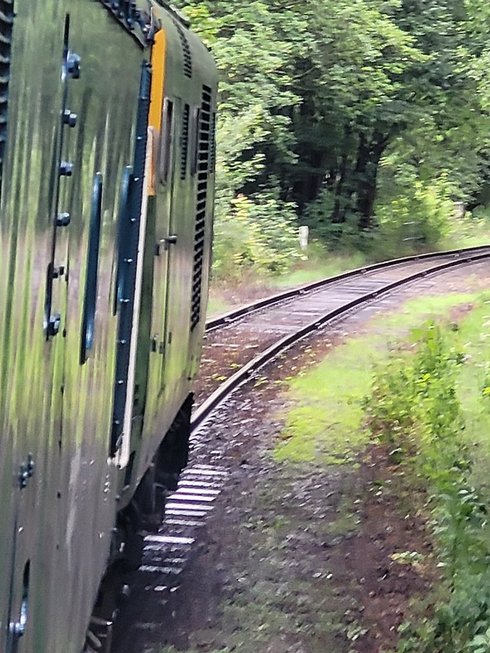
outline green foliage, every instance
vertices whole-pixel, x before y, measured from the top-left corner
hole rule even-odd
[[[463,216],[454,215],[450,223],[449,232],[443,241],[443,247],[447,249],[452,249],[463,246],[476,246],[490,243],[490,220],[489,209],[482,207],[478,207],[471,213],[467,213]]]
[[[366,233],[359,230],[358,217],[352,204],[347,198],[343,198],[339,201],[331,190],[324,188],[320,192],[317,198],[308,205],[304,212],[304,222],[311,226],[314,234],[332,250],[348,251],[369,249],[366,245],[370,240]],[[333,221],[329,218],[336,209],[342,211],[343,217],[342,221]]]
[[[232,199],[227,213],[217,220],[215,227],[214,272],[219,276],[230,278],[240,276],[244,270],[252,268],[256,271],[276,274],[287,269],[295,259],[299,258],[299,252],[297,232],[291,225],[294,220],[294,209],[290,204],[283,202],[272,192],[257,194],[253,199],[240,195]]]
[[[370,411],[373,429],[380,432],[385,422],[388,426],[385,432],[388,440],[392,429],[397,433],[402,433],[401,420],[405,426],[413,416],[412,395],[406,392],[406,386],[409,381],[403,374],[399,377],[398,362],[388,363],[390,354],[387,345],[392,338],[397,338],[401,329],[419,326],[428,319],[446,315],[450,310],[474,300],[475,295],[450,295],[411,300],[406,304],[402,313],[396,313],[375,318],[369,329],[369,335],[360,335],[343,343],[337,343],[321,363],[309,370],[296,373],[293,365],[291,372],[294,376],[289,381],[285,404],[289,407],[285,415],[280,415],[284,425],[281,439],[277,444],[274,454],[276,459],[298,462],[343,463],[352,459],[352,455],[368,446],[371,437],[365,426],[363,399],[371,388],[373,360],[388,366],[389,373],[378,375],[374,403],[377,411]],[[394,435],[390,441],[395,450],[399,445]]]
[[[284,419],[284,428],[281,439],[277,444],[274,456],[278,461],[311,462],[333,464],[342,464],[352,459],[352,452],[366,446],[366,432],[362,427],[363,415],[361,405],[361,399],[368,390],[370,383],[371,341],[367,338],[360,338],[336,347],[321,364],[306,372],[302,372],[290,380],[287,404],[292,403]]]
[[[490,202],[490,68],[489,11],[484,0],[355,0],[345,3],[328,0],[243,0],[180,0],[179,5],[189,16],[195,29],[213,49],[221,78],[217,165],[216,274],[226,274],[230,266],[222,266],[225,247],[232,247],[230,259],[261,267],[264,252],[278,257],[277,270],[295,262],[290,238],[281,239],[270,249],[271,230],[264,230],[265,224],[284,225],[287,233],[297,225],[297,217],[331,248],[358,248],[378,254],[398,254],[400,245],[431,248],[444,236],[451,213],[449,201],[463,201],[472,208]],[[233,223],[245,200],[249,208],[245,235]],[[412,212],[417,241],[406,241],[406,221]],[[274,201],[263,200],[272,194]]]
[[[454,204],[451,200],[448,185],[445,179],[425,182],[417,178],[412,169],[405,168],[399,171],[401,175],[391,180],[390,190],[376,206],[376,229],[367,231],[359,231],[357,215],[352,206],[342,205],[346,215],[342,222],[328,222],[323,219],[325,215],[329,215],[335,203],[335,197],[331,191],[324,189],[315,202],[311,203],[305,213],[305,221],[309,224],[316,225],[315,232],[331,250],[362,250],[372,259],[377,260],[399,256],[409,252],[436,249],[451,232],[453,225],[452,218],[455,212]],[[470,231],[475,231],[476,222],[471,222]]]
[[[392,444],[403,445],[408,452],[416,445],[418,449],[421,444],[436,444],[440,442],[452,442],[461,428],[461,423],[454,385],[454,366],[459,359],[455,352],[448,350],[440,328],[432,323],[416,334],[420,343],[417,352],[410,356],[394,357],[386,366],[378,371],[372,389],[372,396],[366,401],[371,429],[384,441]],[[430,448],[423,454],[434,452]]]
[[[296,205],[285,200],[275,175],[285,163],[293,165],[295,160],[288,111],[301,100],[293,88],[292,66],[295,57],[302,49],[302,37],[308,23],[301,15],[267,2],[253,1],[237,4],[231,1],[205,2],[192,1],[181,4],[193,22],[193,26],[212,47],[221,76],[220,108],[218,126],[216,213],[214,271],[217,276],[239,276],[244,268],[252,267],[257,271],[280,272],[291,266],[297,257]],[[272,156],[279,162],[276,168],[269,166]]]
[[[482,653],[488,651],[490,627],[490,572],[488,566],[490,545],[486,503],[472,483],[473,458],[463,436],[465,425],[464,412],[458,396],[456,378],[464,360],[462,354],[450,346],[450,336],[433,323],[417,334],[415,349],[393,358],[387,366],[379,369],[370,396],[364,402],[372,432],[389,445],[395,462],[402,463],[411,470],[413,478],[428,488],[435,535],[439,544],[439,556],[444,574],[442,592],[431,617],[425,617],[417,625],[407,624],[402,628],[401,653]]]
[[[451,217],[455,210],[453,203],[449,198],[445,184],[441,182],[427,184],[414,178],[411,183],[404,185],[403,191],[399,184],[397,194],[390,200],[378,206],[377,215],[378,227],[377,242],[380,242],[387,256],[395,256],[405,250],[435,249],[444,237],[448,235],[451,225]]]

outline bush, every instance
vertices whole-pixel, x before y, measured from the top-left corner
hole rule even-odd
[[[381,245],[387,256],[397,256],[400,252],[435,249],[449,232],[451,224],[451,218],[454,213],[454,206],[447,194],[446,189],[443,183],[426,183],[415,179],[411,188],[401,189],[397,196],[384,203],[379,203],[376,210],[376,215],[378,226],[375,240]]]
[[[490,649],[490,547],[486,505],[471,483],[472,459],[463,437],[464,422],[462,409],[456,391],[456,372],[464,358],[451,347],[449,340],[440,327],[430,323],[419,335],[416,349],[394,359],[376,373],[371,395],[365,403],[371,430],[390,447],[393,462],[405,465],[413,482],[425,484],[429,497],[434,532],[439,548],[440,566],[445,575],[438,591],[432,616],[426,616],[417,623],[403,626],[399,653],[487,653]]]
[[[218,216],[215,224],[214,257],[213,271],[216,277],[228,278],[240,277],[244,271],[252,268],[257,272],[276,274],[288,270],[300,256],[294,206],[279,199],[274,191],[265,191],[251,198],[240,194],[230,202],[230,210],[226,215]]]
[[[320,193],[317,199],[308,205],[304,213],[304,222],[310,226],[315,236],[331,250],[345,250],[349,251],[366,249],[363,247],[364,241],[363,235],[359,230],[359,217],[346,203],[345,197],[337,200],[345,204],[345,220],[342,222],[332,222],[331,219],[333,213],[336,200],[334,195],[330,190],[325,188]]]
[[[344,201],[345,220],[339,224],[331,221],[336,199],[329,189],[323,189],[318,198],[306,208],[304,219],[311,227],[315,235],[332,250],[359,250],[367,253],[370,258],[379,260],[396,257],[410,252],[436,249],[451,230],[454,211],[454,204],[449,198],[448,188],[444,180],[434,183],[426,183],[412,175],[394,180],[389,192],[385,191],[381,200],[377,202],[374,228],[365,232],[359,230],[359,216],[345,198],[338,201]]]

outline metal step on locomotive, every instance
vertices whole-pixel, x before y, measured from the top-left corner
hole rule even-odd
[[[214,137],[217,73],[211,56],[182,16],[161,0],[0,0],[0,506],[0,652],[5,653],[69,653],[109,649],[110,625],[102,613],[110,592],[108,570],[130,568],[139,565],[142,526],[158,519],[159,491],[173,488],[187,458],[193,380],[200,358],[209,275],[214,177]]]

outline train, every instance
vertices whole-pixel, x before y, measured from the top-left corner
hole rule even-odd
[[[111,569],[136,569],[142,552],[142,530],[158,523],[164,494],[174,487],[188,456],[193,380],[198,369],[204,331],[211,255],[214,188],[216,108],[218,75],[213,57],[182,15],[163,0],[0,0],[0,639],[1,653],[76,653],[108,650],[110,620],[103,615],[111,599]]]

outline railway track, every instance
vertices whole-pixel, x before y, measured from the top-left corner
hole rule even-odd
[[[395,260],[359,269],[273,296],[237,310],[209,322],[200,375],[196,390],[197,409],[193,418],[193,427],[197,428],[228,395],[279,353],[329,322],[380,296],[430,274],[434,274],[490,256],[490,247],[480,247]]]
[[[193,416],[194,437],[196,441],[203,437],[207,448],[212,440],[212,421],[221,419],[222,406],[237,388],[252,378],[279,354],[299,341],[384,296],[430,275],[438,275],[456,268],[490,259],[490,246],[392,261],[347,273],[260,301],[209,322],[202,369],[198,385],[198,406]],[[191,455],[191,464],[183,473],[177,491],[167,498],[165,522],[158,532],[146,535],[143,565],[134,580],[135,590],[139,595],[140,611],[140,630],[158,621],[158,615],[171,609],[173,596],[199,540],[199,530],[205,525],[217,499],[226,483],[229,472],[224,466],[194,461]],[[116,653],[129,650],[123,646],[116,646]],[[140,647],[141,652],[159,650]]]

